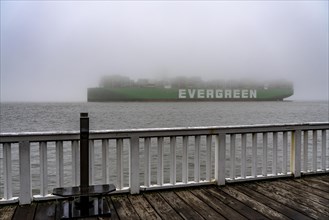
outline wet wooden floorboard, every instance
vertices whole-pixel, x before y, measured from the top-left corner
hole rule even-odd
[[[195,187],[171,190],[166,190],[149,192],[145,192],[138,195],[120,194],[107,196],[106,199],[111,209],[112,217],[96,217],[87,219],[168,219],[172,220],[177,219],[329,219],[329,173],[324,175],[308,176],[298,179],[289,178],[285,179],[228,184],[224,187],[212,186]],[[60,219],[60,201],[48,201],[46,202],[36,202],[30,205],[21,206],[17,205],[0,205],[0,220],[23,219]]]

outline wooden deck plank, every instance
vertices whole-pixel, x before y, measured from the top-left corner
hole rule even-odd
[[[283,219],[287,218],[292,219],[329,219],[329,174],[321,175],[304,176],[299,179],[286,179],[250,182],[228,184],[224,187],[220,186],[205,186],[148,192],[137,195],[121,194],[109,195],[105,197],[110,207],[112,216],[110,217],[102,217],[84,218],[89,220],[94,219],[109,219],[113,220],[122,219],[231,219],[273,219],[278,218]],[[60,210],[62,199],[57,201],[35,202],[30,205],[19,206],[18,204],[12,205],[0,205],[0,220],[20,219],[60,219]]]
[[[137,213],[141,219],[161,219],[159,216],[148,202],[144,197],[143,195],[132,195],[128,197],[132,205]]]
[[[183,219],[163,198],[160,194],[153,192],[149,193],[145,193],[144,195],[145,197],[155,210],[161,218],[166,219],[170,219],[174,220],[179,219]]]
[[[278,212],[283,214],[289,218],[294,219],[299,219],[309,220],[313,219],[299,212],[276,201],[271,198],[264,195],[258,192],[251,190],[250,190],[243,185],[237,185],[232,187],[243,193],[249,196],[267,206],[270,207]]]
[[[138,215],[130,202],[127,196],[128,195],[116,195],[111,197],[113,204],[117,212],[120,217],[120,219],[140,219]]]
[[[271,219],[284,219],[288,220],[289,218],[273,209],[261,203],[261,201],[258,201],[251,197],[239,191],[232,187],[223,187],[219,189],[222,190],[226,193],[236,198],[253,209],[261,213]]]
[[[304,179],[294,179],[294,181],[296,181],[306,185],[310,187],[312,187],[323,191],[327,193],[329,193],[329,187],[327,185],[317,182],[312,179],[308,178],[306,180],[306,178]]]
[[[312,177],[308,176],[304,178],[303,179],[307,181],[310,180],[316,182],[320,183],[318,184],[323,184],[327,186],[328,188],[329,186],[329,181],[319,177],[320,176],[316,176]]]
[[[37,220],[50,220],[55,219],[56,209],[56,204],[53,202],[39,202],[41,203],[37,203],[36,212],[35,210],[35,215],[34,219]]]
[[[312,193],[305,191],[298,187],[294,187],[284,183],[282,182],[276,181],[272,183],[273,185],[281,188],[298,195],[302,195],[303,193],[303,197],[307,197],[308,199],[312,200],[317,203],[321,204],[325,206],[327,211],[329,211],[329,208],[327,208],[328,203],[329,205],[329,200],[324,198],[320,196],[318,196]],[[322,193],[325,194],[327,193]]]
[[[193,192],[192,193],[200,199],[226,218],[229,219],[237,219],[241,220],[248,219],[246,218],[238,212],[217,198],[215,197],[205,190],[199,189],[194,189],[189,191]]]
[[[264,219],[268,219],[268,218],[246,205],[241,202],[230,195],[220,190],[219,191],[217,187],[215,188],[207,188],[207,192],[208,192],[213,196],[220,200],[221,201],[225,204],[236,210],[238,212],[244,216],[249,219],[253,219],[257,220]]]
[[[185,202],[179,197],[178,196],[175,192],[171,191],[165,191],[160,193],[163,198],[169,203],[171,207],[175,209],[175,211],[179,213],[183,218],[187,220],[192,219],[190,220],[194,219],[196,220],[199,219],[204,219],[202,216],[193,209]]]
[[[314,178],[320,179],[326,182],[329,182],[329,175],[317,175],[319,176],[314,176]]]
[[[14,220],[22,220],[20,219],[29,220],[33,220],[34,218],[36,208],[37,204],[35,203],[30,204],[32,205],[26,205],[20,206],[18,205],[16,209],[15,213],[13,217]]]
[[[3,205],[1,206],[0,207],[0,220],[10,220],[12,219],[17,206],[18,205]]]
[[[109,217],[102,217],[98,219],[111,220],[118,220],[119,218],[115,208],[111,199],[111,196],[107,196],[105,197],[108,204],[110,208],[111,214],[111,216]]]
[[[279,195],[287,197],[291,200],[303,205],[307,206],[312,209],[318,211],[316,212],[322,213],[329,216],[329,208],[319,203],[312,200],[301,191],[300,193],[296,192],[296,193],[284,189],[279,186],[277,186],[275,182],[262,182],[260,183],[256,183],[258,184],[266,188],[266,189],[274,191]]]
[[[311,187],[309,187],[303,184],[299,183],[298,182],[289,180],[290,179],[287,179],[283,180],[278,180],[281,182],[285,184],[289,185],[293,187],[298,188],[306,192],[308,192],[321,197],[327,199],[329,199],[329,193],[325,193],[321,190]]]
[[[178,190],[180,191],[176,191],[176,194],[188,204],[196,211],[205,219],[225,219],[224,217],[214,210],[201,200],[190,192],[186,190]]]
[[[266,196],[274,199],[279,202],[304,214],[312,218],[319,219],[327,219],[326,215],[320,213],[312,209],[307,206],[300,204],[292,200],[288,197],[277,194],[277,190],[271,190],[267,188],[257,184],[247,184],[244,186],[250,189],[250,190],[254,190]]]
[[[314,178],[310,180],[312,181],[320,183],[318,184],[323,184],[323,186],[329,188],[329,182],[326,181],[318,178]]]

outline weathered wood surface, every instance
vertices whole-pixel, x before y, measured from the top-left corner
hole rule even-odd
[[[225,186],[208,186],[179,189],[145,192],[138,195],[123,194],[111,195],[105,197],[110,207],[112,213],[112,217],[96,217],[87,219],[168,219],[172,220],[177,219],[306,219],[329,219],[329,174],[323,175],[309,176],[298,179],[291,178],[287,179],[274,180],[229,184]],[[16,205],[4,205],[0,206],[0,220],[23,219],[59,219],[61,211],[60,208],[61,201],[35,202],[34,204],[22,206]]]

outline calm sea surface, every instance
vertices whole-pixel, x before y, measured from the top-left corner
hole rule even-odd
[[[184,103],[174,102],[119,102],[115,103],[0,103],[0,133],[13,132],[72,131],[79,130],[79,122],[80,112],[89,112],[91,130],[110,129],[149,128],[204,126],[242,125],[285,123],[320,122],[329,121],[329,102],[188,102]],[[38,193],[40,188],[39,148],[37,143],[31,143],[31,163],[32,185],[34,194]],[[56,173],[55,148],[54,143],[48,143],[48,185],[49,193],[56,185]],[[16,197],[19,192],[19,174],[18,145],[13,144],[12,149],[12,165],[13,192]],[[71,150],[70,143],[64,143],[64,186],[71,186],[72,167]],[[101,143],[95,143],[95,183],[100,185],[102,177],[101,171],[102,167],[100,162],[102,157]],[[116,173],[115,143],[110,141],[110,183],[116,183]],[[156,168],[157,160],[156,142],[152,144],[151,152],[152,156],[152,183],[156,182]],[[182,153],[181,141],[178,137],[177,152],[177,180],[181,179],[181,158]],[[169,147],[164,148],[164,180],[169,181],[169,165],[168,163]],[[0,146],[0,199],[3,195],[3,161],[2,146]],[[202,179],[205,175],[205,149],[201,147],[200,162]],[[193,181],[194,156],[189,154],[189,178]],[[128,185],[128,161],[124,166],[124,181]],[[236,147],[237,164],[236,169],[239,174],[239,163],[240,147]],[[124,150],[124,162],[128,160],[128,146]],[[282,152],[279,148],[279,167],[282,163]],[[193,139],[190,139],[189,148],[193,154]],[[261,158],[262,149],[258,146],[257,156]],[[261,172],[261,159],[258,162],[258,172]],[[143,160],[141,160],[140,172],[143,173]],[[250,163],[250,151],[248,142],[248,159]],[[270,155],[267,163],[271,163],[272,156]],[[227,149],[227,162],[229,162],[229,153]],[[169,140],[165,139],[165,144],[169,145]],[[206,142],[203,137],[201,144]],[[271,146],[269,146],[269,154],[271,153]],[[322,152],[318,152],[319,157]],[[269,164],[268,169],[272,169]]]
[[[203,126],[242,125],[262,124],[285,123],[319,122],[329,121],[329,102],[189,102],[185,103],[173,102],[119,102],[117,103],[1,103],[0,121],[1,123],[0,132],[47,131],[64,131],[79,130],[79,117],[80,112],[88,112],[90,117],[90,129],[94,130],[105,129],[149,128],[170,127]]]

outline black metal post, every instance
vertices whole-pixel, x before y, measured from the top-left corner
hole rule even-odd
[[[84,194],[84,193],[88,192],[89,188],[89,120],[88,113],[81,113],[80,116],[80,185],[81,193]],[[81,215],[86,216],[90,215],[89,214],[89,197],[87,196],[81,196],[80,198],[80,202],[79,206],[80,206]]]
[[[85,217],[100,216],[110,216],[111,214],[110,208],[105,199],[100,197],[102,196],[116,190],[115,186],[113,184],[93,185],[89,186],[89,120],[88,113],[80,113],[80,186],[70,187],[62,187],[53,189],[53,194],[55,195],[72,198],[75,197],[79,197],[76,199],[62,204],[63,215],[62,215],[61,219],[72,219]]]
[[[84,192],[88,190],[89,184],[89,120],[88,113],[81,113],[80,116],[80,183],[81,191]]]

